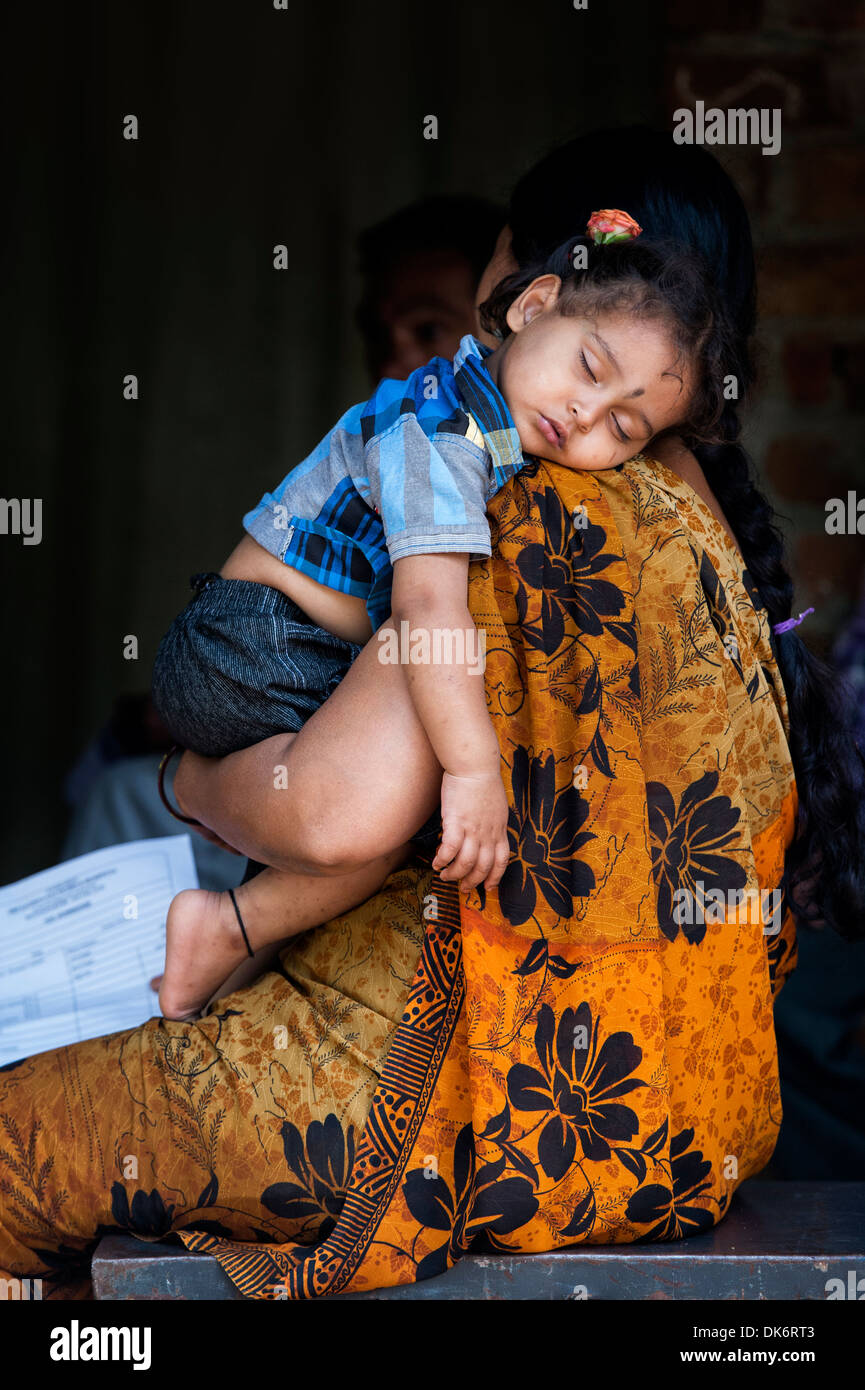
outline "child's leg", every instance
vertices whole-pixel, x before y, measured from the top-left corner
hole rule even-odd
[[[160,1011],[165,1018],[179,1019],[198,1014],[217,989],[221,992],[231,976],[230,989],[245,983],[238,968],[246,962],[254,969],[252,977],[267,966],[284,940],[334,917],[370,897],[407,856],[407,847],[402,847],[348,875],[312,877],[266,869],[233,891],[256,961],[250,960],[229,894],[199,889],[184,890],[176,895],[169,908],[166,927],[166,963],[159,994]]]
[[[175,775],[174,797],[183,812],[196,816],[251,858],[274,865],[234,890],[252,948],[258,953],[367,899],[408,855],[409,841],[438,805],[442,772],[416,714],[400,669],[378,662],[379,643],[372,639],[334,692],[297,735],[278,735],[218,760],[185,752]],[[243,961],[250,962],[229,895],[189,889],[175,897],[168,914],[166,966],[160,991],[160,1008],[168,1018],[197,1012]]]
[[[348,874],[399,848],[423,825],[440,801],[441,769],[413,706],[401,666],[380,662],[381,643],[373,636],[335,690],[296,735],[277,735],[219,759],[185,753],[178,764],[173,791],[181,810],[201,820],[228,842],[255,860],[289,872],[316,876]],[[457,858],[442,877],[459,880],[472,865]]]
[[[371,895],[406,856],[408,842],[440,803],[441,769],[418,718],[401,667],[379,662],[380,642],[372,638],[336,689],[296,735],[281,734],[219,759],[184,753],[175,775],[174,796],[183,812],[197,817],[249,857],[273,866],[237,890],[238,904],[254,949],[330,919]],[[228,894],[212,896],[183,894],[170,916],[168,957],[160,1000],[165,1013],[195,1012],[246,954]],[[441,876],[458,881],[472,866],[460,854]]]

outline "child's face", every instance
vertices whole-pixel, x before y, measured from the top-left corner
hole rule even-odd
[[[556,312],[560,281],[550,274],[533,281],[508,310],[509,337],[485,361],[511,411],[524,451],[576,469],[596,471],[614,467],[643,450],[654,435],[683,421],[694,384],[692,372],[679,361],[668,331],[659,321],[638,319],[624,311],[591,319]]]

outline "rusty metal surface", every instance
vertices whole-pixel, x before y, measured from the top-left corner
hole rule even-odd
[[[341,1300],[374,1299],[494,1300],[498,1299],[713,1300],[826,1299],[829,1279],[840,1279],[845,1286],[865,1276],[865,1183],[750,1181],[738,1190],[726,1219],[704,1235],[675,1242],[611,1246],[577,1246],[547,1254],[467,1256],[443,1276],[422,1283],[341,1296]],[[95,1296],[99,1300],[240,1299],[240,1295],[212,1256],[189,1254],[178,1244],[149,1244],[124,1235],[103,1238],[92,1261]]]

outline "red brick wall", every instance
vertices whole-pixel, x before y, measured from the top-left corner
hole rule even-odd
[[[758,383],[747,416],[747,440],[772,500],[781,512],[796,589],[794,614],[813,603],[817,611],[803,625],[803,634],[817,650],[826,646],[855,603],[865,559],[865,536],[826,534],[826,500],[852,489],[865,498],[865,58],[865,0],[737,0],[700,7],[691,0],[666,0],[665,116],[702,99],[708,107],[781,107],[782,141],[778,155],[763,155],[759,147],[709,146],[737,180],[753,220],[759,275]]]

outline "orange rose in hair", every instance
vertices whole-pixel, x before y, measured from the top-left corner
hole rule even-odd
[[[593,213],[587,225],[586,233],[598,244],[627,241],[640,235],[642,230],[639,224],[624,211],[617,209],[604,209]]]

